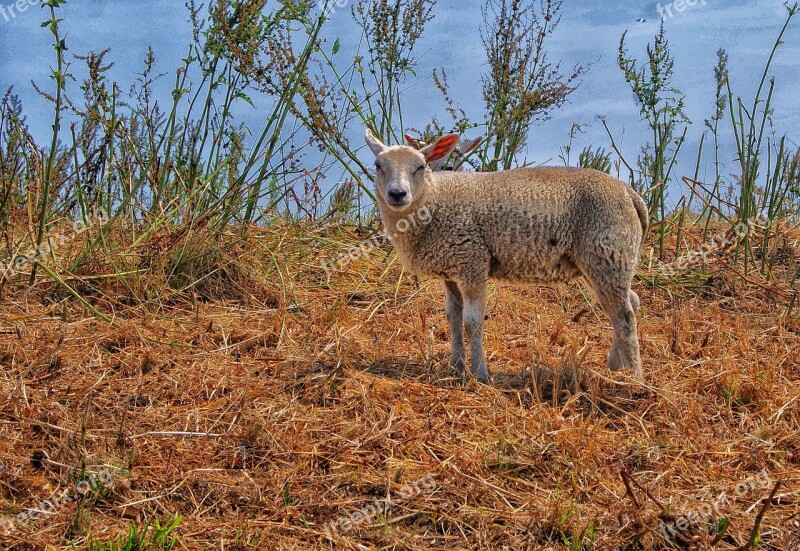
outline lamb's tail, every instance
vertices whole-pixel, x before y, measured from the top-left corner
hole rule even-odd
[[[626,185],[626,188],[636,210],[642,229],[642,237],[640,245],[640,248],[643,248],[645,241],[649,224],[649,212],[647,206],[641,196],[630,187]]]

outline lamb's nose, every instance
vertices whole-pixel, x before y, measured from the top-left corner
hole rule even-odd
[[[391,190],[388,192],[389,198],[393,201],[397,203],[404,201],[408,193],[404,190],[400,189],[398,190]]]

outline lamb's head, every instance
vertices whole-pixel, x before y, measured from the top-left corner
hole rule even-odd
[[[366,142],[376,157],[376,188],[378,200],[394,211],[404,211],[418,198],[422,196],[431,172],[427,164],[447,157],[458,144],[458,135],[454,134],[447,135],[418,151],[411,147],[402,145],[387,147],[367,129],[366,134]]]

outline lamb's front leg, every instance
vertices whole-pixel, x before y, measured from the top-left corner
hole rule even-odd
[[[451,339],[451,359],[450,363],[451,367],[458,376],[463,376],[465,368],[465,354],[463,330],[464,321],[463,314],[464,304],[462,295],[456,283],[452,281],[444,281],[444,286],[446,295],[445,306],[445,310],[450,329]]]
[[[483,346],[483,332],[486,304],[486,283],[476,285],[462,285],[461,289],[464,300],[464,322],[467,338],[470,344],[470,351],[471,373],[483,382],[488,381],[488,373]]]

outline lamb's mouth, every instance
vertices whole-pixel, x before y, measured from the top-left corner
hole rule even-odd
[[[386,198],[386,203],[392,210],[399,211],[404,210],[411,202],[411,198],[405,197],[407,198],[397,200],[390,198]]]

